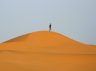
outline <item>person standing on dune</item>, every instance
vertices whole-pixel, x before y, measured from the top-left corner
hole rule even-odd
[[[52,25],[50,23],[49,28],[49,32],[51,32],[51,27]]]

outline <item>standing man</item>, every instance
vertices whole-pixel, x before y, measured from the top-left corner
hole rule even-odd
[[[52,25],[50,23],[49,28],[49,32],[51,32],[51,27]]]

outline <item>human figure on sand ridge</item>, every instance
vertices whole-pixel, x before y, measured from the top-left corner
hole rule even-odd
[[[49,28],[49,32],[51,32],[51,27],[52,25],[50,23]]]

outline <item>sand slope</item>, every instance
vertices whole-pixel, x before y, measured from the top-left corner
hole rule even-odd
[[[50,52],[54,53],[52,52],[61,53],[75,53],[86,54],[90,53],[88,54],[96,54],[96,46],[88,45],[81,43],[67,37],[55,32],[39,31],[40,32],[35,32],[28,34],[12,39],[5,42],[0,45],[1,48],[0,49],[4,50],[6,49],[11,50],[26,51],[30,52],[28,51],[35,52],[37,51],[42,52]]]
[[[3,71],[96,71],[96,46],[91,45],[87,45],[76,41],[60,34],[55,32],[39,31],[40,32],[35,32],[31,33],[18,37],[15,38],[7,41],[1,44],[0,45],[0,70]]]

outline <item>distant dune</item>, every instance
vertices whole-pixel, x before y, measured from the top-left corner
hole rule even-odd
[[[30,33],[22,36],[20,36],[15,38],[7,41],[3,43],[0,45],[0,49],[5,50],[5,49],[8,50],[17,50],[26,51],[37,52],[35,51],[39,52],[37,51],[42,52],[49,52],[56,53],[54,52],[59,53],[72,53],[87,54],[96,54],[96,46],[84,44],[76,41],[65,36],[55,32],[41,31],[37,32]]]
[[[0,44],[0,71],[96,71],[96,46],[94,45],[89,45],[78,42],[63,35],[55,32],[41,31],[37,32],[30,33],[22,36],[20,36],[15,38],[7,41],[3,43]]]

